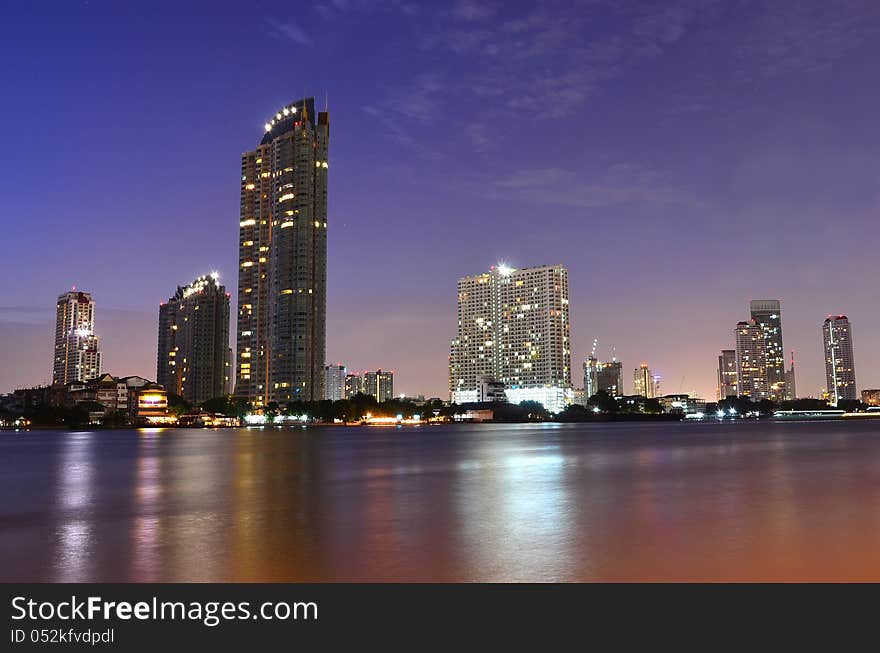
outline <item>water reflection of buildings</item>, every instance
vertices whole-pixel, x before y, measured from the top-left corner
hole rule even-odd
[[[540,427],[522,425],[520,437],[511,438],[508,432],[504,440],[476,438],[470,440],[474,447],[470,454],[474,459],[460,467],[460,476],[456,479],[458,512],[455,523],[458,546],[468,556],[461,571],[468,580],[505,582],[522,580],[565,581],[577,580],[584,552],[578,550],[574,528],[581,503],[570,492],[571,484],[566,481],[565,458],[558,443],[536,446],[533,430],[555,428],[553,424]]]
[[[92,515],[94,496],[94,479],[95,473],[93,457],[95,434],[87,432],[66,434],[61,445],[59,469],[56,476],[57,482],[56,506],[59,513],[57,530],[55,534],[54,575],[55,582],[81,582],[93,580],[93,539],[94,525]]]

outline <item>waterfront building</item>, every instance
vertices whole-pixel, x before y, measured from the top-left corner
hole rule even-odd
[[[361,393],[372,396],[376,398],[377,402],[384,402],[393,398],[393,371],[384,371],[380,369],[375,371],[364,371],[361,377]]]
[[[786,390],[788,399],[792,400],[797,399],[796,380],[795,368],[794,351],[791,350],[790,366],[786,373]]]
[[[659,384],[659,377],[652,374],[647,363],[641,363],[639,367],[634,369],[634,389],[633,394],[647,398],[653,398],[659,396],[658,388]]]
[[[880,406],[880,389],[866,389],[861,391],[861,401],[866,404],[870,406]]]
[[[84,382],[98,376],[101,370],[101,355],[98,336],[94,333],[95,319],[95,304],[90,293],[73,290],[62,294],[57,298],[53,372],[53,385],[64,385],[74,382]]]
[[[460,391],[456,394],[456,403],[506,402],[508,399],[505,384],[488,375],[486,375],[480,378],[476,389],[472,390]]]
[[[260,407],[268,402],[310,401],[324,399],[326,320],[327,193],[329,130],[329,112],[315,113],[313,98],[305,98],[283,107],[264,125],[265,133],[257,147],[241,156],[237,357],[235,392]]]
[[[325,365],[325,392],[324,399],[334,401],[342,400],[346,395],[345,391],[347,372],[346,366],[340,363]]]
[[[680,412],[686,415],[690,414],[703,413],[705,410],[707,402],[703,399],[685,394],[674,394],[658,397],[658,401],[665,413],[671,413]]]
[[[837,405],[839,400],[858,400],[856,385],[851,325],[846,315],[829,315],[824,321],[822,330],[825,360],[827,394],[832,404]]]
[[[792,399],[786,385],[786,375],[781,316],[781,302],[777,300],[751,300],[750,305],[750,318],[757,326],[762,342],[762,359],[760,363],[763,379],[762,385],[766,386],[767,397],[775,401]]]
[[[722,350],[718,358],[717,373],[717,389],[716,398],[719,400],[738,396],[738,388],[737,359],[735,350],[726,349]]]
[[[515,404],[525,400],[541,402],[550,412],[560,412],[572,399],[570,359],[568,276],[566,268],[562,265],[517,269],[501,264],[486,273],[458,280],[458,321],[456,338],[451,342],[449,374],[450,400],[460,404],[460,398],[472,396],[477,389],[481,378],[488,376],[505,385],[507,399]]]
[[[224,286],[219,285],[217,273],[199,277],[187,286],[179,286],[167,302],[160,304],[157,363],[157,382],[169,391],[196,405],[212,398],[226,395],[228,390],[230,297]]]
[[[738,322],[735,331],[737,375],[737,388],[739,395],[749,397],[756,401],[769,397],[768,381],[765,372],[764,341],[762,330],[755,320]]]

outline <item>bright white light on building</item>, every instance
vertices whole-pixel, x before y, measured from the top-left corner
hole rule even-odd
[[[271,130],[271,126],[269,123],[265,123],[267,124],[264,124],[264,128],[267,132]]]
[[[290,112],[288,108],[285,107],[283,110],[283,114],[286,116],[289,115]]]
[[[219,272],[215,271],[211,271],[210,276],[213,280],[217,281],[219,278]]]
[[[510,266],[503,262],[502,262],[497,266],[498,271],[501,276],[508,276],[512,274],[515,270]]]
[[[85,337],[90,336],[92,335],[92,331],[90,329],[80,328],[75,330],[75,335],[76,335],[80,337]]]

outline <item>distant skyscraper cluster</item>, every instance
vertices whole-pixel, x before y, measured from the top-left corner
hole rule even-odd
[[[394,397],[394,372],[380,369],[375,371],[365,371],[361,374],[344,374],[345,366],[338,366],[338,369],[343,371],[342,378],[342,394],[339,398],[351,398],[358,394],[372,396],[379,402],[388,401]]]
[[[451,342],[449,370],[449,387],[451,399],[458,403],[476,401],[481,385],[487,377],[504,384],[507,398],[512,402],[537,401],[552,411],[562,410],[572,400],[568,278],[567,269],[560,265],[518,269],[499,264],[487,273],[460,279],[458,283],[458,325],[456,337]]]
[[[737,323],[735,331],[736,350],[722,350],[717,367],[717,396],[719,400],[742,395],[755,400],[766,399],[777,401],[797,399],[794,353],[792,352],[789,366],[786,370],[782,334],[781,307],[779,300],[753,300],[750,304],[750,320]],[[856,384],[851,324],[845,315],[829,315],[821,326],[826,375],[826,397],[834,406],[841,400],[857,400],[859,396]]]
[[[53,373],[53,385],[63,385],[74,382],[84,382],[98,376],[101,371],[101,355],[98,336],[94,333],[95,323],[95,304],[90,293],[73,290],[60,295],[57,300]]]
[[[752,300],[750,304],[750,320],[737,323],[734,333],[735,337],[736,369],[737,374],[735,390],[738,395],[748,397],[756,401],[763,399],[780,401],[794,398],[790,390],[794,380],[786,369],[782,330],[781,305],[780,300]],[[729,367],[729,350],[724,350],[719,358],[718,379],[719,383],[718,396],[731,391],[733,387]]]
[[[327,190],[329,134],[329,115],[326,111],[316,114],[313,98],[304,98],[285,107],[266,123],[264,136],[256,149],[244,153],[241,158],[237,347],[236,394],[260,406],[269,402],[310,401],[324,399],[325,368],[327,227]]]
[[[199,277],[185,287],[179,287],[168,301],[160,305],[157,364],[157,382],[167,390],[197,404],[212,398],[222,396],[229,392],[231,356],[229,341],[230,298],[224,286],[217,284],[218,277],[216,273]]]

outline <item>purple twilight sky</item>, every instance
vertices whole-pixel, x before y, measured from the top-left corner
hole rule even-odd
[[[0,8],[2,175],[4,253],[0,261],[0,392],[50,380],[55,297],[73,285],[93,293],[107,372],[155,377],[157,304],[196,276],[215,269],[236,298],[239,155],[259,142],[263,122],[281,106],[306,94],[328,99],[331,113],[328,358],[356,368],[394,368],[396,392],[446,397],[448,344],[455,331],[455,281],[504,260],[517,267],[564,263],[570,272],[574,381],[581,386],[580,364],[596,337],[603,359],[615,348],[631,390],[632,368],[644,360],[663,377],[663,391],[693,390],[714,398],[716,359],[753,298],[781,298],[785,347],[796,350],[799,394],[816,394],[824,383],[820,328],[826,313],[847,313],[853,323],[858,388],[880,387],[880,307],[877,277],[880,205],[880,5],[874,0],[584,2],[437,2],[326,0],[315,2],[88,2],[6,3]]]

